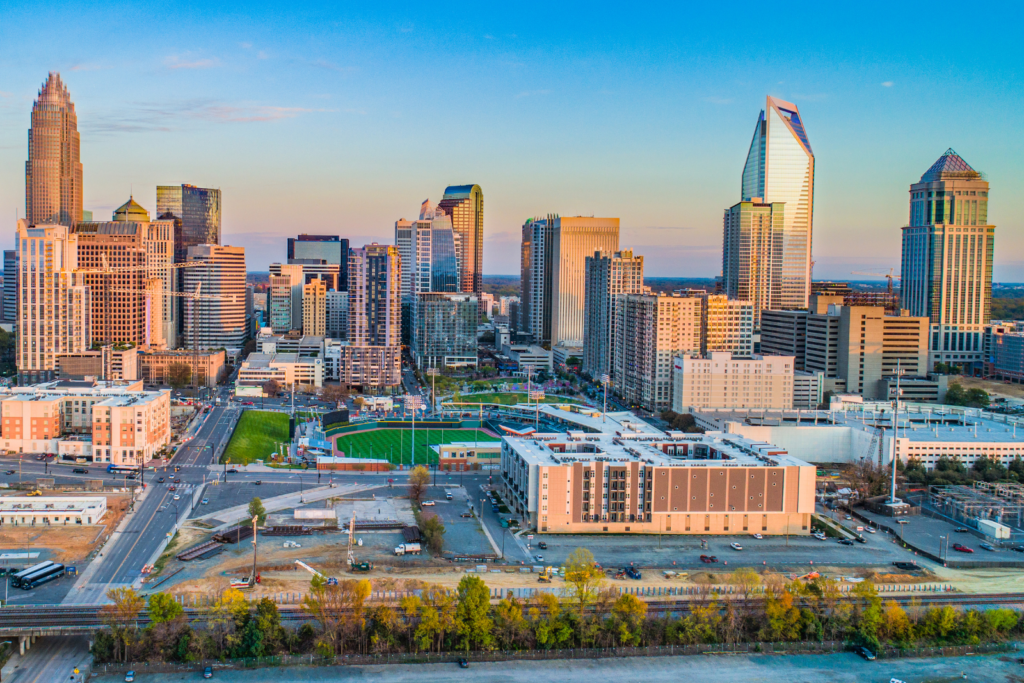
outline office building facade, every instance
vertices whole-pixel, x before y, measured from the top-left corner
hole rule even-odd
[[[479,318],[479,302],[476,295],[468,293],[463,294],[424,292],[417,295],[415,324],[413,330],[412,351],[418,368],[473,367],[477,366],[477,329]]]
[[[742,408],[788,410],[794,408],[794,370],[792,356],[765,356],[739,357],[727,352],[714,352],[701,356],[681,356],[674,359],[673,374],[672,410],[679,413],[690,412],[690,408]]]
[[[350,249],[348,271],[349,275],[348,332],[347,344],[340,348],[339,375],[342,382],[371,393],[392,389],[400,384],[401,350],[401,265],[397,246],[373,244],[360,248]]]
[[[187,299],[185,333],[182,343],[190,349],[209,349],[213,348],[240,349],[247,340],[245,305],[246,273],[244,248],[211,244],[189,246],[186,262],[199,262],[201,266],[184,268],[185,292],[195,292],[199,287],[200,299]]]
[[[325,336],[332,339],[341,340],[347,339],[349,296],[347,290],[337,291],[328,290],[326,294],[326,327]]]
[[[770,96],[757,122],[742,176],[742,202],[753,202],[756,198],[767,204],[784,204],[781,280],[779,288],[779,301],[773,304],[781,308],[805,308],[810,294],[814,196],[815,160],[802,118],[796,105]]]
[[[62,225],[71,227],[82,220],[83,194],[83,167],[80,160],[80,137],[77,127],[77,115],[69,94],[58,73],[50,72],[47,80],[39,91],[32,108],[31,126],[28,132],[28,158],[25,169],[25,216],[29,225]]]
[[[17,250],[3,250],[4,268],[3,293],[2,305],[3,321],[7,323],[16,323],[17,319],[17,274]]]
[[[326,307],[326,300],[327,290],[325,284],[322,280],[315,280],[303,286],[302,311],[302,329],[304,335],[319,336],[326,336],[326,320],[327,316]]]
[[[632,249],[613,253],[596,252],[585,259],[585,308],[583,344],[582,370],[597,380],[612,373],[611,361],[620,296],[624,294],[639,294],[644,292],[644,266],[643,256],[633,254]]]
[[[18,254],[18,280],[17,344],[16,361],[20,384],[32,384],[53,379],[57,368],[56,357],[63,354],[80,353],[89,349],[91,337],[91,313],[90,292],[78,270],[77,238],[67,226],[55,225],[30,226],[27,220],[22,219],[17,222],[16,247]]]
[[[484,221],[484,197],[480,186],[476,185],[448,186],[437,208],[451,218],[453,230],[459,235],[458,251],[459,272],[459,287],[456,291],[478,293],[482,292]]]
[[[168,220],[178,219],[180,223],[180,231],[175,236],[175,262],[186,262],[189,247],[200,245],[221,245],[221,190],[217,189],[201,188],[188,184],[171,186],[157,186],[157,219]]]
[[[782,291],[783,276],[785,220],[786,207],[783,203],[766,203],[757,198],[753,200],[740,202],[726,211],[723,220],[723,261],[722,266],[724,291],[729,298],[751,302],[755,316],[755,327],[759,325],[761,311],[784,307]]]
[[[902,229],[901,305],[915,316],[927,316],[930,320],[931,365],[938,362],[960,366],[971,371],[982,368],[984,327],[989,321],[990,312],[995,226],[988,223],[989,182],[950,148],[910,188],[909,224]]]
[[[337,289],[342,290],[347,287],[347,271],[349,240],[336,235],[317,235],[301,234],[296,238],[287,238],[287,259],[289,263],[309,263],[318,262],[339,266],[338,280],[335,286],[328,286],[328,289]]]

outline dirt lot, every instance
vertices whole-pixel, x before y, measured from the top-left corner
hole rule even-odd
[[[1024,399],[1024,384],[1009,384],[1001,382],[963,376],[949,378],[949,383],[959,383],[965,388],[980,388],[992,395],[1000,397],[1019,399]]]
[[[35,548],[45,548],[51,551],[53,560],[65,564],[73,564],[82,562],[101,540],[114,530],[125,515],[129,498],[127,494],[105,494],[107,498],[107,512],[100,525],[86,526],[22,526],[14,527],[7,524],[0,528],[0,547],[15,549],[28,547]]]

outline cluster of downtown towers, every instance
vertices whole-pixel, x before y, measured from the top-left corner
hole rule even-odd
[[[348,240],[332,235],[303,235],[288,240],[288,263],[274,264],[262,321],[254,314],[253,291],[246,284],[244,247],[221,246],[221,191],[184,185],[157,187],[155,221],[133,198],[114,212],[113,221],[97,222],[82,207],[83,176],[75,107],[59,75],[51,73],[33,105],[26,168],[26,218],[18,221],[15,251],[4,253],[3,320],[17,328],[17,365],[23,382],[51,379],[62,354],[80,353],[98,345],[126,343],[154,351],[178,348],[240,348],[261,328],[345,339],[340,366],[331,377],[369,390],[398,386],[403,340],[421,365],[475,364],[477,311],[482,308],[483,194],[478,185],[449,186],[437,206],[425,201],[417,219],[395,223],[395,245],[374,244],[349,249]],[[718,350],[716,337],[708,331],[709,294],[652,295],[644,286],[643,257],[619,248],[619,218],[549,216],[528,220],[522,229],[520,303],[507,317],[515,340],[579,351],[590,374],[607,377],[630,399],[629,385],[656,385],[668,379],[673,355]],[[724,349],[749,353],[762,311],[807,308],[811,290],[815,158],[798,107],[770,96],[757,122],[742,174],[740,202],[725,211],[720,307],[736,312],[740,340],[727,341]],[[989,318],[994,228],[987,224],[988,182],[950,149],[911,187],[909,222],[903,229],[901,308],[930,320],[930,358],[969,366],[981,361],[981,334]],[[660,314],[704,317],[684,335]],[[616,358],[616,345],[634,349]],[[695,308],[675,301],[699,299]]]

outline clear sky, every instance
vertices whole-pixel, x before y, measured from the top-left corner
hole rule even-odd
[[[102,220],[130,194],[153,212],[156,184],[190,183],[223,189],[224,243],[245,246],[250,271],[285,258],[285,236],[304,232],[341,234],[357,244],[392,241],[394,220],[413,217],[423,199],[438,200],[447,184],[478,183],[485,193],[485,274],[518,274],[519,228],[527,217],[545,214],[619,216],[623,245],[646,255],[648,275],[710,277],[721,273],[721,212],[739,199],[741,171],[758,113],[770,93],[799,105],[816,156],[815,279],[850,279],[850,271],[899,272],[901,227],[908,217],[908,187],[950,146],[993,183],[989,219],[997,226],[996,281],[1024,281],[1024,87],[1020,29],[1024,3],[702,3],[459,3],[304,5],[290,2],[30,3],[13,0],[0,11],[0,213],[10,221],[0,246],[12,246],[15,212],[24,216],[24,167],[31,102],[50,70],[60,71],[77,106],[82,143],[86,207]]]

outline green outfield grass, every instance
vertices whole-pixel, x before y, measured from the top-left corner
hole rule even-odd
[[[364,432],[359,432],[339,437],[336,448],[347,457],[374,458],[384,458],[395,464],[403,464],[409,467],[413,442],[413,431],[404,429],[377,429]],[[436,453],[428,446],[444,443],[481,441],[479,442],[497,442],[498,439],[480,430],[454,430],[424,429],[416,428],[415,433],[415,460],[417,464],[436,462]]]
[[[469,395],[457,395],[452,398],[450,402],[457,403],[488,403],[504,405],[513,405],[529,402],[527,394],[524,392],[520,393],[480,393]],[[581,401],[572,398],[548,395],[540,403],[553,404],[563,403],[566,404],[581,404]]]
[[[271,454],[278,451],[278,444],[289,440],[288,432],[289,416],[285,413],[265,411],[245,410],[242,415],[222,458],[221,463],[228,459],[231,464],[246,464],[258,459],[268,461]]]

